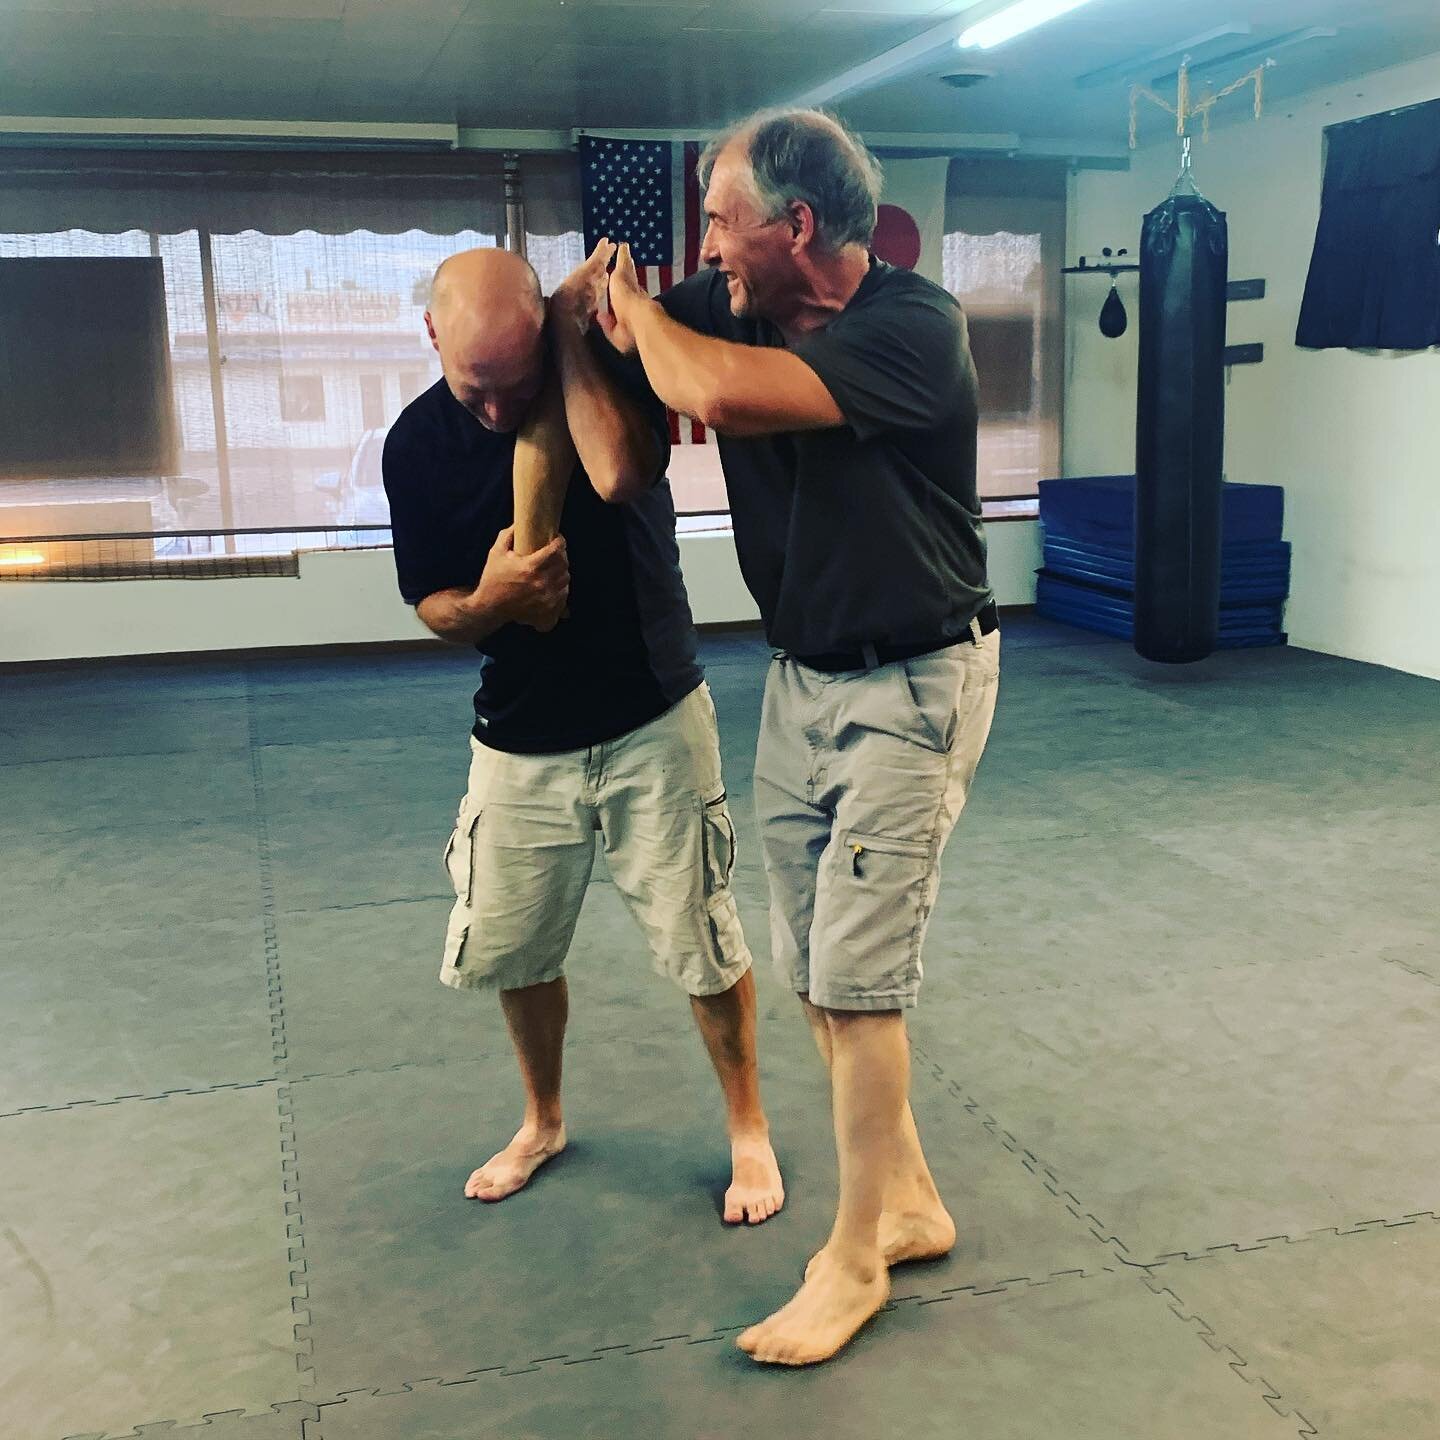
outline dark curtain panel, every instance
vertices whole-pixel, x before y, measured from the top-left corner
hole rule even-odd
[[[0,478],[131,477],[175,474],[178,468],[163,271],[160,258],[14,258],[0,260]]]
[[[1308,348],[1423,349],[1440,344],[1440,102],[1436,101],[1328,128],[1321,214],[1297,332],[1297,344]]]

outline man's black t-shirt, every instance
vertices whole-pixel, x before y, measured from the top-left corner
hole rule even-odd
[[[511,752],[551,753],[597,745],[652,721],[700,684],[694,628],[679,568],[673,501],[663,478],[631,504],[603,502],[577,464],[560,520],[571,572],[570,615],[547,635],[516,623],[501,628],[476,646],[484,658],[475,702],[475,737],[487,746]],[[499,531],[513,523],[512,462],[516,436],[488,431],[458,403],[442,379],[407,406],[387,435],[382,474],[391,508],[395,560],[401,594],[412,606],[440,589],[475,587]],[[655,420],[663,457],[669,453],[664,412],[640,379],[634,394]]]
[[[761,612],[771,644],[801,655],[856,650],[867,644],[907,644],[957,637],[991,598],[976,478],[977,388],[964,314],[950,293],[914,274],[875,260],[850,304],[825,326],[789,346],[818,374],[846,419],[843,426],[750,439],[718,437],[741,569]],[[729,341],[764,346],[787,343],[773,324],[732,316],[724,276],[713,270],[694,275],[659,298],[667,313],[694,330]]]

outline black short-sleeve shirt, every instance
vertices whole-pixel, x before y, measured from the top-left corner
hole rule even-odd
[[[803,336],[789,347],[817,373],[846,419],[842,426],[750,439],[718,437],[741,568],[774,645],[801,655],[855,650],[867,644],[907,644],[958,636],[991,597],[976,475],[977,387],[964,314],[950,293],[912,273],[875,260],[851,302],[823,328]],[[784,346],[786,340],[771,323],[733,317],[723,276],[711,270],[693,276],[660,297],[666,312],[693,329],[725,340],[763,346]]]
[[[701,682],[693,624],[679,567],[673,501],[664,478],[630,504],[603,502],[577,464],[560,519],[571,571],[570,615],[546,635],[519,624],[506,625],[479,643],[482,682],[474,697],[476,739],[498,750],[549,754],[596,745],[647,724],[689,694]],[[457,402],[442,379],[406,407],[389,432],[383,452],[383,478],[391,509],[395,561],[401,594],[412,606],[436,591],[476,585],[496,536],[514,519],[512,470],[515,435],[489,432]],[[663,455],[668,455],[667,421],[636,366],[622,371],[622,383],[653,419]],[[611,351],[602,339],[596,353]],[[621,365],[610,352],[606,365]]]

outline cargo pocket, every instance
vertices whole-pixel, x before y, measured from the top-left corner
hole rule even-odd
[[[463,962],[465,944],[469,934],[474,885],[474,839],[482,811],[468,817],[463,809],[444,851],[444,865],[456,898],[447,926],[443,964],[449,968],[458,968]]]
[[[743,932],[731,885],[737,849],[735,831],[728,810],[726,793],[722,791],[716,799],[703,803],[702,842],[706,917],[717,962],[723,966],[732,965],[745,955]]]
[[[834,912],[830,918],[833,931],[850,954],[872,956],[876,973],[858,978],[865,984],[882,990],[887,980],[897,986],[905,982],[918,957],[929,905],[928,892],[933,863],[932,846],[927,842],[851,832],[843,833],[835,858]]]
[[[726,794],[723,790],[716,799],[705,802],[703,809],[702,843],[705,869],[705,893],[707,900],[729,889],[736,857],[737,846],[733,823],[729,814]]]

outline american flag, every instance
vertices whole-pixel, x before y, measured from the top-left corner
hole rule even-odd
[[[696,172],[701,148],[700,143],[624,139],[585,134],[579,137],[584,239],[587,254],[602,236],[630,244],[640,284],[654,296],[698,270],[701,233],[701,200]],[[670,412],[671,444],[706,444],[705,426]]]

